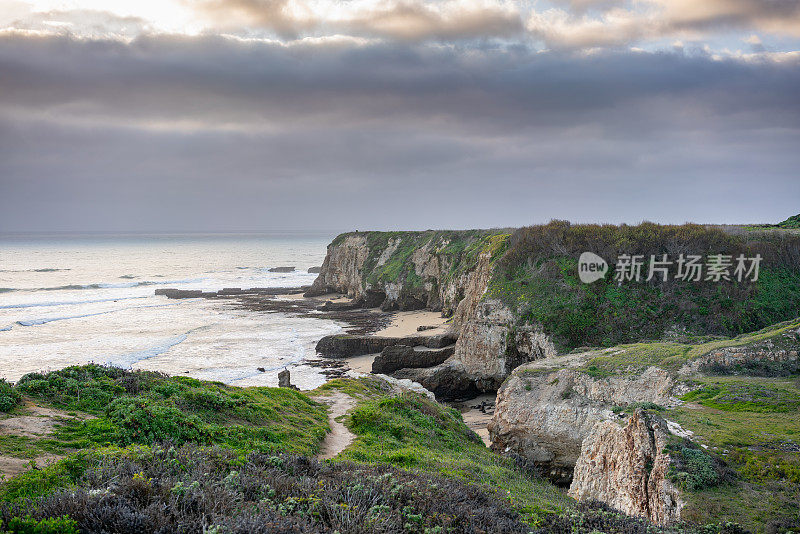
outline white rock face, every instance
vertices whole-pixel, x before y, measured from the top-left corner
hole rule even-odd
[[[704,367],[716,365],[728,368],[748,362],[780,362],[797,361],[799,356],[797,350],[761,348],[755,349],[748,347],[730,347],[714,351],[702,357],[687,363],[679,370],[679,374],[685,376],[699,373]]]
[[[569,494],[578,500],[600,500],[627,514],[644,517],[658,524],[666,524],[679,520],[683,503],[679,491],[668,479],[670,456],[663,452],[667,443],[667,422],[660,417],[637,410],[624,427],[614,421],[604,421],[597,423],[583,443],[580,455],[576,463]]]
[[[379,304],[388,309],[404,305],[404,298],[412,297],[414,301],[429,309],[441,311],[447,315],[452,314],[463,297],[469,292],[467,288],[471,283],[477,268],[468,270],[457,276],[449,276],[452,265],[449,257],[439,254],[434,244],[429,243],[415,250],[409,258],[414,266],[414,272],[423,282],[419,287],[409,288],[401,282],[368,282],[369,274],[365,270],[370,251],[368,244],[368,234],[348,234],[338,243],[329,245],[326,257],[318,277],[311,287],[310,294],[322,294],[332,291],[344,293],[354,299],[369,299],[370,293],[383,295]],[[386,265],[401,243],[400,239],[389,240],[384,251],[371,251],[377,255],[377,266]],[[482,293],[488,282],[488,259],[481,267],[485,270]],[[482,286],[479,280],[477,287]]]
[[[674,381],[666,371],[652,367],[639,377],[613,377],[597,379],[571,369],[562,369],[552,372],[543,372],[531,364],[518,367],[498,391],[494,416],[488,427],[493,449],[503,452],[513,452],[529,459],[540,465],[553,480],[564,485],[569,482],[584,441],[591,433],[598,422],[618,420],[618,416],[611,411],[611,406],[631,404],[637,402],[651,402],[663,405],[669,403]]]

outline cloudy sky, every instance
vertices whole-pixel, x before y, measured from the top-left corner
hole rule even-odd
[[[137,0],[0,0],[0,231],[269,231],[518,226],[557,218],[585,222],[776,222],[800,211],[800,0]]]

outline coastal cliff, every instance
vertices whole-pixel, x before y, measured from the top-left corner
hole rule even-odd
[[[800,451],[794,437],[800,430],[800,389],[788,378],[798,375],[800,339],[800,235],[745,232],[696,225],[664,226],[647,223],[638,226],[576,225],[554,220],[551,224],[509,231],[352,233],[339,236],[329,247],[325,264],[308,294],[347,293],[358,306],[380,306],[385,310],[431,309],[451,318],[449,334],[458,340],[446,361],[429,367],[391,365],[393,376],[417,381],[444,400],[497,391],[496,406],[489,430],[493,450],[529,460],[578,500],[597,500],[660,524],[680,520],[707,521],[715,517],[734,519],[754,493],[768,496],[772,477],[795,477],[795,463],[769,451]],[[578,257],[585,250],[610,260],[626,253],[648,258],[679,254],[711,255],[720,251],[763,259],[758,279],[750,282],[664,279],[616,280],[613,267],[592,285],[579,281]],[[794,484],[770,499],[775,518],[790,517]],[[702,503],[721,484],[730,484],[731,495],[711,513]],[[411,362],[420,357],[408,346],[385,360]],[[746,517],[758,532],[764,525],[754,512]],[[736,472],[745,482],[729,482],[727,471]]]
[[[500,252],[509,231],[475,230],[469,231],[380,232],[356,232],[339,235],[329,246],[321,271],[306,295],[315,296],[334,292],[346,294],[357,303],[370,307],[379,306],[385,310],[403,310],[426,309],[441,311],[446,316],[452,316],[460,302],[466,298],[476,300],[485,292],[489,277],[488,266],[490,257]],[[456,322],[463,319],[463,314],[458,314]]]
[[[451,398],[487,391],[495,391],[513,369],[529,360],[555,354],[555,350],[541,329],[528,328],[511,333],[517,320],[513,312],[500,300],[485,298],[496,261],[504,252],[509,233],[503,230],[489,231],[363,232],[339,235],[331,244],[319,275],[306,295],[313,296],[334,292],[347,294],[354,301],[354,305],[379,306],[385,310],[430,309],[451,317],[450,331],[457,339],[453,356],[435,367],[398,369],[395,376],[420,382],[440,397]],[[328,339],[327,344],[337,340]]]

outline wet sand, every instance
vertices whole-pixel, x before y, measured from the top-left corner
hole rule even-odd
[[[388,326],[375,332],[375,336],[397,337],[401,337],[417,335],[424,335],[424,336],[441,334],[446,332],[448,328],[447,319],[442,317],[440,312],[429,311],[425,310],[418,310],[414,311],[407,311],[395,312],[392,317]],[[416,329],[421,326],[434,326],[437,328],[420,331]]]

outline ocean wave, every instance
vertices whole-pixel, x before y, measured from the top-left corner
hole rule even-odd
[[[128,368],[137,363],[160,355],[166,352],[174,346],[179,344],[188,338],[188,333],[184,333],[167,339],[159,344],[144,350],[110,357],[105,364],[120,367]]]
[[[109,357],[106,364],[125,368],[129,368],[139,362],[150,359],[165,353],[173,347],[181,343],[187,339],[189,335],[196,331],[208,328],[204,326],[193,329],[181,334],[165,339],[159,344],[143,350]]]
[[[152,305],[132,306],[86,314],[59,317],[43,318],[16,321],[16,324],[23,326],[38,326],[52,322],[57,321],[82,318],[108,314],[128,310],[151,308],[157,308],[178,305],[191,300],[198,300],[196,299],[189,299],[182,302]]]
[[[0,331],[10,331],[13,327],[13,325],[9,325],[5,327],[0,327]]]
[[[6,269],[0,270],[0,272],[9,273],[34,272],[42,273],[53,272],[69,271],[72,269],[50,268],[40,268],[38,269]]]
[[[15,291],[15,289],[13,288],[0,288],[0,293],[11,292]]]
[[[119,289],[150,286],[155,285],[177,284],[198,283],[207,280],[204,278],[194,278],[190,279],[157,281],[122,282],[120,283],[103,283],[81,284],[71,284],[58,286],[35,288],[36,289],[3,288],[9,291],[53,291],[76,290],[105,289]]]
[[[67,305],[75,305],[125,300],[149,298],[146,296],[132,296],[130,297],[122,297],[114,298],[96,299],[73,301],[54,301],[20,304],[0,305],[0,309],[13,309],[37,307],[49,307]]]

